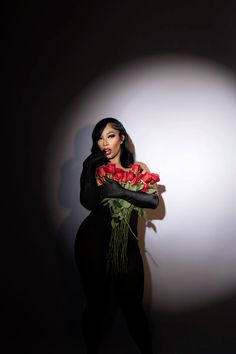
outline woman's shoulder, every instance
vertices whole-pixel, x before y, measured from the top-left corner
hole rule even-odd
[[[144,162],[137,161],[133,164],[136,164],[140,166],[143,172],[150,172],[149,168],[148,167]]]

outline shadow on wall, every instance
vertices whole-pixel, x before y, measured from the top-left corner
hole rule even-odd
[[[144,267],[144,279],[145,277],[144,292],[143,303],[146,311],[149,317],[151,317],[152,303],[152,290],[151,273],[148,261],[147,256],[153,264],[157,267],[158,265],[156,261],[152,256],[151,252],[147,251],[145,247],[145,232],[147,227],[153,229],[156,234],[157,230],[156,225],[152,222],[155,220],[161,220],[165,218],[166,212],[164,201],[161,195],[166,191],[166,187],[164,185],[158,184],[158,188],[159,202],[157,209],[146,209],[147,215],[147,223],[143,218],[139,218],[138,227],[138,233],[139,245],[143,261]],[[129,148],[131,152],[135,155],[135,147],[132,140],[129,135]]]
[[[166,190],[165,185],[158,185],[159,203],[157,209],[146,209],[147,215],[148,217],[147,222],[146,220],[139,218],[138,229],[139,244],[143,260],[144,266],[145,281],[144,292],[144,301],[143,299],[145,309],[149,317],[151,317],[152,303],[152,288],[151,273],[149,263],[153,263],[154,267],[158,267],[158,263],[156,259],[152,255],[151,251],[147,250],[145,246],[145,234],[146,228],[153,228],[154,232],[158,234],[158,230],[154,222],[152,221],[157,220],[163,220],[166,214],[166,211],[164,201],[162,195]]]
[[[88,215],[88,211],[81,206],[79,198],[80,186],[80,177],[82,170],[82,165],[85,158],[89,155],[92,144],[91,139],[92,126],[86,126],[77,132],[74,142],[74,155],[61,166],[60,173],[60,178],[58,192],[58,204],[69,212],[61,224],[57,232],[57,240],[56,244],[58,265],[62,283],[62,287],[64,291],[65,305],[65,317],[67,321],[67,338],[83,345],[81,322],[82,313],[84,304],[84,296],[79,276],[74,259],[74,243],[77,231],[82,220]]]

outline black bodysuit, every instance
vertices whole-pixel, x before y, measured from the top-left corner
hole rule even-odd
[[[106,267],[106,261],[111,233],[111,216],[109,207],[98,204],[81,224],[76,236],[75,247],[75,258],[81,278],[84,289],[86,300],[86,305],[83,317],[83,326],[86,346],[88,354],[94,354],[98,353],[100,340],[102,335],[103,322],[112,287],[126,320],[130,333],[142,354],[152,354],[151,339],[148,322],[142,305],[144,285],[144,272],[142,259],[137,241],[130,231],[129,235],[127,251],[128,261],[128,269],[127,273],[121,273],[112,277],[108,273]],[[136,211],[133,211],[130,222],[131,229],[137,236],[137,226],[138,216]],[[80,187],[83,188],[83,182]]]

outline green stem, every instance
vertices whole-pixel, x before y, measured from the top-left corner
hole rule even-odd
[[[138,239],[138,238],[134,233],[126,219],[125,217],[124,219],[125,221],[128,226],[128,227],[132,234],[136,239],[137,241]],[[132,213],[133,208],[129,208],[131,209],[130,214]]]

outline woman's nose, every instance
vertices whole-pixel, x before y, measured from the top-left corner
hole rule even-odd
[[[107,139],[103,139],[103,146],[106,146],[108,143]]]

